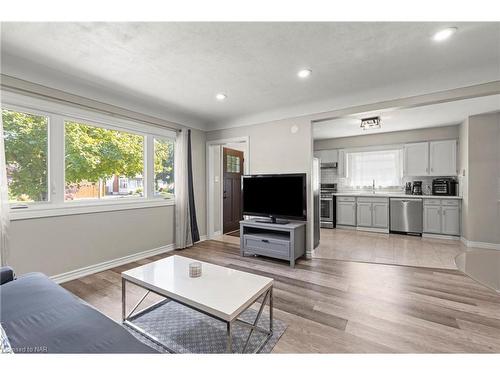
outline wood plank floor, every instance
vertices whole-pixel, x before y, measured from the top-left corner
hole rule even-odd
[[[288,328],[273,350],[274,353],[372,353],[389,352],[393,353],[442,352],[500,352],[500,295],[478,283],[456,270],[374,264],[326,259],[301,259],[294,270],[284,262],[261,258],[241,258],[238,245],[216,241],[205,241],[188,249],[146,259],[68,282],[61,285],[88,302],[113,319],[119,321],[121,314],[121,295],[120,272],[168,256],[176,254],[270,277],[275,280],[275,317],[287,323]],[[128,291],[131,295],[129,308],[133,305],[132,296],[138,298],[142,295],[140,289],[131,287]]]

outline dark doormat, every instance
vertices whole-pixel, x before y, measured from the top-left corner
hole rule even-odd
[[[239,239],[240,235],[240,230],[235,230],[237,231],[230,232],[225,234],[227,235],[235,237],[238,237]]]

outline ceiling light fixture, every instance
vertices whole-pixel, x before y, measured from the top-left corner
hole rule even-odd
[[[360,127],[364,130],[373,129],[377,129],[381,128],[381,121],[379,116],[375,116],[377,117],[371,117],[362,119]]]
[[[439,31],[434,34],[433,39],[434,41],[439,42],[443,41],[449,38],[454,34],[456,33],[458,29],[455,27],[450,27]]]
[[[216,94],[216,99],[219,101],[224,101],[227,97],[227,95],[223,93],[220,93]]]
[[[312,74],[312,70],[308,69],[302,69],[297,73],[298,77],[303,79],[308,77]]]

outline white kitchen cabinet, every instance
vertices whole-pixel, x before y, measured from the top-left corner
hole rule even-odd
[[[430,169],[429,174],[432,176],[453,176],[457,175],[457,147],[456,140],[446,140],[442,141],[434,141],[430,142]]]
[[[358,202],[357,205],[357,226],[370,227],[372,227],[372,203],[366,202]]]
[[[314,157],[318,158],[320,159],[320,163],[329,163],[338,162],[338,150],[316,150],[318,151],[314,151]]]
[[[450,235],[454,235],[456,236],[460,235],[460,212],[459,207],[442,206],[442,234]]]
[[[388,228],[389,216],[389,204],[387,203],[373,203],[372,206],[372,226],[376,228]]]
[[[347,177],[346,176],[345,157],[345,152],[343,149],[339,149],[341,150],[338,150],[338,167],[337,171],[338,177],[343,178]]]
[[[404,144],[404,174],[407,176],[425,176],[429,174],[429,142],[420,142],[418,143]]]
[[[457,176],[457,145],[456,140],[444,140],[442,141],[437,141],[413,143],[404,145],[404,175],[417,177],[422,176]]]
[[[427,199],[424,200],[423,231],[425,233],[438,234],[456,236],[460,236],[460,202],[457,200],[449,200]]]
[[[336,222],[338,225],[355,226],[356,224],[356,201],[341,201],[337,199],[337,212]]]

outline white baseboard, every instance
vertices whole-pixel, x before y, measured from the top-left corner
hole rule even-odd
[[[490,243],[484,242],[470,241],[465,238],[466,237],[461,237],[460,239],[463,244],[467,247],[481,248],[484,249],[500,250],[500,244]]]
[[[133,254],[123,257],[107,261],[93,265],[56,275],[49,277],[54,281],[59,284],[86,276],[112,268],[125,264],[146,258],[175,250],[175,244],[170,244],[156,248]],[[207,240],[207,236],[205,235],[200,236],[200,242]]]
[[[460,237],[458,236],[447,235],[435,234],[427,233],[423,233],[422,236],[424,238],[440,239],[449,240],[460,240]]]
[[[56,275],[49,277],[57,283],[62,283],[86,276],[128,263],[146,258],[152,256],[157,255],[174,250],[175,248],[175,244],[168,244],[170,245],[163,246],[153,249],[133,254],[123,257],[107,261],[93,265]]]
[[[363,227],[356,227],[356,230],[359,231],[371,232],[380,233],[384,233],[388,234],[389,233],[389,229],[381,228]]]

